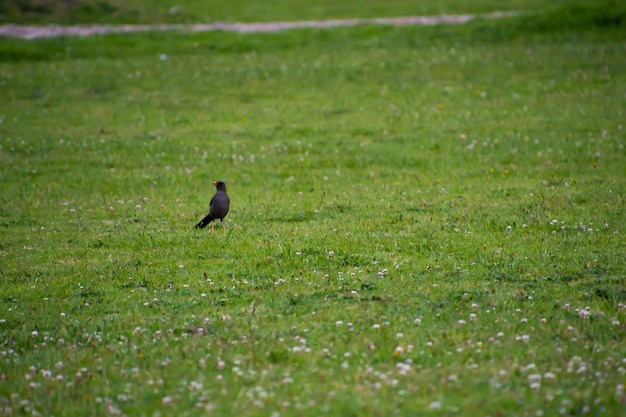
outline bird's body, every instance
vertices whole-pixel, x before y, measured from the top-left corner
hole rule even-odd
[[[219,219],[224,227],[223,220],[229,211],[230,200],[227,194],[225,183],[220,181],[212,183],[216,186],[217,190],[210,202],[210,207],[208,215],[203,218],[200,222],[196,224],[195,228],[199,228],[201,229],[205,227],[214,220]]]

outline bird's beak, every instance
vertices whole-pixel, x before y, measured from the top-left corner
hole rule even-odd
[[[212,182],[213,185],[217,186],[217,182],[213,181],[215,182]]]

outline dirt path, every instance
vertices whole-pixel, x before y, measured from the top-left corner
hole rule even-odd
[[[193,32],[224,31],[246,33],[274,32],[300,28],[322,28],[363,25],[391,25],[395,26],[418,25],[462,24],[478,18],[489,19],[495,19],[518,15],[519,11],[500,11],[487,14],[442,15],[438,16],[413,16],[392,18],[350,19],[258,23],[225,23],[197,24],[127,25],[108,25],[102,24],[67,26],[56,25],[38,26],[27,26],[12,24],[0,25],[0,36],[5,36],[26,39],[31,39],[67,36],[88,36],[112,33],[125,33],[155,31],[184,31]]]

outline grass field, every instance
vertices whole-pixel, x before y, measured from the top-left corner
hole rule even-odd
[[[392,17],[408,15],[421,15],[467,13],[483,13],[498,10],[532,10],[540,8],[545,2],[539,0],[477,0],[470,2],[464,0],[426,1],[387,0],[383,1],[371,0],[345,1],[323,0],[274,0],[270,2],[252,2],[248,0],[232,0],[227,2],[216,0],[187,0],[183,2],[172,0],[132,0],[128,1],[114,0],[75,0],[71,2],[60,0],[6,0],[0,6],[0,13],[4,21],[16,22],[91,23],[95,22],[136,23],[205,23],[217,21],[235,22],[246,21],[256,22],[261,21],[300,20],[343,18]],[[567,5],[571,0],[551,0],[551,6]],[[611,0],[616,5],[620,3],[616,0]]]
[[[626,250],[625,239],[626,151],[626,36],[623,7],[616,2],[589,2],[555,11],[519,0],[514,8],[537,8],[537,15],[456,27],[363,27],[292,31],[273,34],[163,33],[24,41],[0,38],[0,415],[157,415],[310,416],[451,415],[482,416],[623,415],[626,411]],[[225,180],[232,202],[225,229],[195,231],[192,226],[206,213],[216,180]],[[458,2],[423,2],[424,11],[446,6],[455,12]],[[280,12],[270,20],[294,17]]]

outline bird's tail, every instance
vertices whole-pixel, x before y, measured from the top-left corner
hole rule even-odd
[[[207,226],[210,222],[214,220],[210,215],[208,215],[205,217],[197,224],[195,226],[196,229],[201,229]]]

